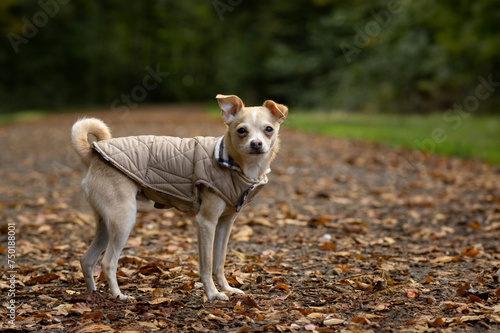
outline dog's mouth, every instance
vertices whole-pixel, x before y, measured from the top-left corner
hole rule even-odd
[[[262,155],[266,153],[265,151],[258,149],[251,149],[249,153],[251,155]]]

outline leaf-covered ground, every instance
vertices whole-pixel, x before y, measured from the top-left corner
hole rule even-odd
[[[272,168],[270,183],[251,206],[240,215],[232,234],[226,268],[230,282],[245,291],[246,295],[232,295],[229,302],[207,302],[198,279],[196,231],[193,216],[141,206],[135,227],[120,260],[119,283],[123,291],[136,297],[136,301],[122,302],[111,298],[97,266],[95,274],[99,291],[87,294],[78,262],[93,238],[93,217],[78,187],[85,171],[70,147],[69,133],[71,126],[81,114],[52,115],[39,121],[0,127],[0,196],[2,274],[0,315],[3,331],[62,332],[143,332],[155,331],[190,332],[303,332],[376,332],[476,332],[500,330],[500,175],[499,170],[477,162],[423,155],[404,150],[391,150],[379,145],[308,135],[284,129],[281,133],[282,149]],[[224,128],[218,120],[209,117],[193,106],[143,107],[128,114],[94,111],[86,114],[100,117],[110,124],[115,136],[142,134],[185,136],[222,134]],[[9,224],[15,226],[15,264],[12,268],[7,265]],[[16,324],[9,327],[9,302],[15,300]],[[15,297],[7,297],[12,288],[8,271],[15,271]]]

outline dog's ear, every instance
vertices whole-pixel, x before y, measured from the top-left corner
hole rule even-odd
[[[282,123],[284,121],[288,114],[288,110],[287,106],[280,104],[277,103],[271,100],[266,100],[263,104],[263,106],[267,108],[271,113],[273,116],[277,118],[278,123]]]
[[[216,98],[220,107],[222,111],[222,117],[225,123],[229,125],[236,115],[244,106],[244,105],[241,99],[235,95],[225,95],[217,94]]]

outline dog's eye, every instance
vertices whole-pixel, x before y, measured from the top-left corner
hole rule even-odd
[[[239,128],[237,131],[237,133],[241,134],[245,134],[247,132],[245,128]]]
[[[267,126],[265,130],[267,133],[272,133],[274,129],[270,126]]]

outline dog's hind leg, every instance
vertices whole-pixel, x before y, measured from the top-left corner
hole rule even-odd
[[[94,210],[95,219],[96,223],[96,234],[94,239],[92,243],[89,248],[83,256],[80,261],[82,269],[83,274],[85,278],[86,283],[88,291],[92,291],[96,290],[95,285],[93,274],[93,270],[97,261],[99,257],[106,247],[108,243],[109,237],[105,222],[101,214],[96,210]]]

